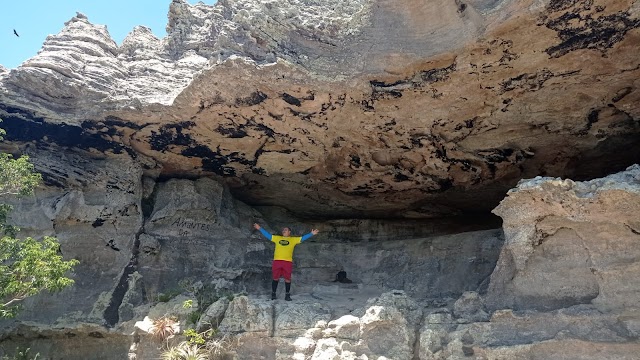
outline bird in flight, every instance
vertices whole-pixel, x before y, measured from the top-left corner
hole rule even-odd
[[[15,36],[19,37],[19,35],[15,29],[13,29],[13,32]]]

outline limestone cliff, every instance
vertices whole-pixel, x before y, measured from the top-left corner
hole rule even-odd
[[[358,239],[346,236],[357,225],[344,222],[327,222],[318,224],[329,233],[303,244],[297,251],[293,303],[267,299],[269,243],[243,225],[247,217],[266,224],[277,224],[282,215],[273,209],[261,208],[262,213],[232,199],[224,188],[211,180],[171,180],[153,185],[148,179],[138,186],[126,186],[130,177],[117,177],[105,186],[85,185],[84,191],[38,193],[37,199],[16,204],[23,228],[41,234],[56,230],[64,256],[79,258],[81,263],[74,276],[78,284],[61,294],[32,297],[19,320],[1,324],[0,338],[5,350],[25,345],[51,358],[63,353],[65,359],[157,359],[161,345],[149,335],[149,322],[165,315],[176,316],[182,327],[187,326],[192,312],[199,308],[197,329],[216,328],[234,359],[453,359],[560,358],[569,352],[573,359],[633,359],[639,351],[640,319],[637,282],[639,257],[637,212],[640,205],[640,166],[634,165],[624,172],[584,183],[544,177],[521,182],[495,210],[504,220],[504,247],[501,231],[489,230],[446,235],[430,232],[424,224],[405,240],[393,240],[394,223],[368,224],[369,230],[390,231],[380,239],[362,233]],[[114,163],[96,160],[86,172],[115,171]],[[347,269],[351,283],[332,282],[338,269]],[[136,204],[128,205],[127,199],[142,195],[141,214]],[[185,299],[196,300],[194,310],[182,308]],[[105,245],[106,239],[114,239],[119,251]],[[117,200],[122,208],[107,205]]]
[[[579,359],[632,359],[639,352],[640,320],[637,304],[639,209],[640,163],[640,2],[636,0],[406,0],[307,1],[297,0],[220,0],[213,6],[176,0],[170,4],[166,38],[158,39],[145,27],[136,27],[119,46],[104,27],[77,13],[59,34],[48,36],[40,53],[16,69],[0,69],[0,126],[8,131],[0,151],[29,155],[45,180],[34,197],[0,200],[14,205],[11,221],[22,228],[20,236],[56,235],[64,256],[81,260],[73,275],[77,284],[61,293],[28,298],[20,318],[0,322],[0,352],[26,345],[50,359],[157,359],[159,346],[148,334],[150,319],[175,314],[183,327],[201,314],[198,329],[213,325],[234,342],[230,355],[238,359],[459,359],[552,358],[566,352]],[[316,227],[322,232],[295,250],[294,303],[268,300],[272,247],[250,225],[257,221],[274,234],[287,225],[298,235]],[[346,270],[352,283],[333,282],[339,269]],[[185,299],[195,300],[193,311],[180,306]]]
[[[144,161],[144,173],[150,176],[221,176],[234,193],[249,203],[283,206],[300,215],[332,217],[434,217],[493,208],[519,179],[539,175],[566,176],[579,180],[602,176],[638,162],[639,103],[638,86],[639,61],[637,52],[640,16],[636,0],[532,1],[401,1],[374,0],[313,2],[228,0],[212,6],[175,1],[170,5],[167,38],[156,39],[147,28],[137,28],[117,47],[104,26],[93,25],[81,14],[70,20],[59,34],[48,37],[40,54],[0,77],[0,115],[12,141],[75,147],[105,153],[128,153]]]

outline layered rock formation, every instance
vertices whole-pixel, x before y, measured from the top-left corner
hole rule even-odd
[[[74,275],[76,286],[60,294],[32,297],[18,321],[3,322],[2,341],[5,350],[26,345],[48,357],[63,353],[66,359],[157,358],[160,345],[136,322],[173,314],[187,326],[192,310],[181,308],[185,299],[198,299],[194,308],[204,312],[197,327],[202,330],[212,326],[225,336],[230,353],[240,359],[357,359],[560,358],[562,353],[577,359],[631,359],[637,354],[640,317],[637,302],[638,225],[635,215],[640,205],[640,166],[634,165],[625,172],[583,183],[543,177],[521,182],[495,210],[504,219],[505,243],[502,247],[501,231],[490,230],[447,235],[430,232],[406,240],[358,239],[321,235],[297,250],[293,303],[267,300],[270,249],[267,242],[251,232],[245,218],[268,224],[279,224],[280,210],[264,208],[259,212],[231,198],[227,190],[212,180],[173,180],[155,184],[148,178],[134,185],[129,176],[117,177],[99,187],[86,181],[81,190],[48,189],[33,199],[17,202],[15,221],[23,227],[24,234],[54,233],[60,238],[62,254],[82,260]],[[104,179],[100,172],[123,173],[117,161],[98,159],[80,165],[73,156],[49,157],[47,163],[78,167],[79,178]],[[333,276],[340,267],[347,270],[352,283],[333,283]],[[175,289],[184,294],[166,303],[157,301]],[[127,201],[136,195],[143,200],[131,205]],[[107,246],[112,238],[119,250]],[[393,233],[393,221],[385,225]],[[115,201],[123,206],[105,206]]]
[[[239,359],[483,359],[526,358],[632,359],[640,351],[637,274],[640,167],[634,166],[619,174],[603,177],[640,161],[639,55],[640,2],[631,0],[501,1],[283,1],[225,0],[211,6],[174,0],[169,8],[168,36],[159,40],[145,27],[137,27],[118,47],[105,29],[78,13],[59,34],[48,37],[40,53],[15,70],[0,69],[0,118],[8,136],[0,150],[29,155],[46,181],[33,198],[0,199],[15,206],[11,221],[22,228],[21,236],[56,235],[64,257],[81,260],[73,275],[77,284],[61,293],[29,298],[19,319],[0,322],[0,356],[19,346],[30,346],[48,359],[150,359],[159,357],[158,345],[148,333],[150,319],[175,314],[183,327],[200,314],[199,329],[213,326],[230,339],[230,354]],[[317,226],[322,232],[296,249],[293,303],[267,300],[272,247],[250,225],[256,221],[274,233],[289,225],[297,235]],[[333,282],[339,269],[345,269],[353,283]],[[185,299],[195,300],[193,311],[181,308]],[[537,176],[570,176],[574,181]]]
[[[362,216],[432,217],[493,208],[519,178],[541,175],[568,176],[578,180],[603,176],[638,161],[638,39],[639,13],[636,1],[564,1],[549,3],[534,1],[405,1],[400,3],[379,0],[315,2],[225,0],[211,6],[174,1],[170,6],[167,38],[157,39],[145,28],[136,28],[118,48],[104,27],[93,25],[82,14],[72,18],[58,35],[48,37],[40,54],[1,77],[0,115],[13,141],[32,141],[119,153],[126,152],[147,160],[143,171],[150,176],[221,176],[235,194],[250,203],[284,206],[304,216],[345,217]]]

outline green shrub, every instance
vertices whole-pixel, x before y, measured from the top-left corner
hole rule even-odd
[[[201,310],[197,310],[192,312],[187,316],[187,324],[197,324],[203,312]]]
[[[158,302],[167,302],[174,298],[182,293],[183,292],[179,289],[173,289],[164,293],[160,293],[158,296]]]
[[[24,350],[23,351],[19,349],[17,351],[13,356],[14,357],[9,357],[8,355],[4,355],[0,360],[37,360],[39,356],[38,352],[32,359],[29,354],[30,348],[28,348]]]
[[[182,342],[176,346],[168,349],[161,354],[161,360],[209,360],[209,355],[207,349],[198,345],[187,342]]]

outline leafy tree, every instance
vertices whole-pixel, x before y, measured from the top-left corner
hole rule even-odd
[[[35,295],[44,290],[53,292],[61,290],[73,284],[74,280],[64,277],[65,273],[78,264],[77,260],[64,261],[59,253],[60,246],[56,239],[51,237],[45,237],[39,241],[29,237],[24,239],[16,239],[18,228],[7,224],[7,217],[12,208],[9,204],[0,204],[0,318],[15,316],[19,310],[20,302],[26,298]],[[0,198],[7,196],[20,196],[33,194],[33,189],[41,180],[41,175],[37,173],[26,155],[15,160],[10,154],[0,153]],[[4,131],[0,128],[0,140],[3,140]]]

